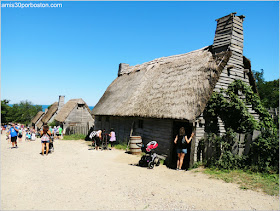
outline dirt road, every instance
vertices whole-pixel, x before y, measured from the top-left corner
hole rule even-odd
[[[279,201],[278,197],[269,196],[262,193],[248,190],[242,190],[236,185],[209,178],[202,173],[190,171],[175,171],[162,166],[156,167],[152,170],[135,166],[140,157],[127,154],[120,150],[103,151],[88,150],[87,142],[81,141],[55,141],[55,152],[44,157],[39,154],[41,147],[39,139],[33,142],[22,141],[17,149],[11,149],[4,135],[1,135],[1,210],[8,210],[269,210],[279,210]]]

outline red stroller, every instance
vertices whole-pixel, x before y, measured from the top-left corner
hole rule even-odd
[[[153,169],[154,167],[154,165],[159,166],[160,164],[160,160],[158,156],[154,151],[158,146],[158,143],[155,141],[150,141],[146,146],[146,154],[142,156],[139,162],[139,166],[144,167],[148,167],[149,169]]]

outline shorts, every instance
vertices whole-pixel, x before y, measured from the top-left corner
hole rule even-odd
[[[187,154],[187,149],[178,149],[177,147],[177,153],[182,153]]]
[[[17,140],[17,136],[13,137],[11,137],[11,142],[16,142]]]
[[[50,143],[50,141],[41,141],[41,143]]]
[[[97,146],[100,146],[101,142],[100,138],[97,136],[96,136],[93,138]]]
[[[21,138],[22,138],[22,134],[19,134],[18,137]]]

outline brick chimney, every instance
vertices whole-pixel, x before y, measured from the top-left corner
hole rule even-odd
[[[64,105],[64,102],[65,96],[59,96],[58,107],[57,113]]]

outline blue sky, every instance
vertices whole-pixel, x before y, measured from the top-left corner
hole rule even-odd
[[[186,53],[212,44],[216,27],[216,19],[233,12],[246,16],[244,23],[244,55],[251,60],[253,70],[264,69],[264,76],[267,81],[279,79],[279,3],[275,1],[271,2],[244,2],[240,1],[232,2],[187,2],[74,2],[57,2],[63,4],[63,8],[1,8],[1,99],[9,99],[11,103],[18,103],[22,100],[28,100],[35,104],[44,104],[48,105],[58,100],[58,95],[65,95],[66,101],[73,98],[83,98],[89,106],[94,106],[103,94],[108,86],[117,76],[119,63],[127,63],[131,65],[140,64],[160,57]]]

